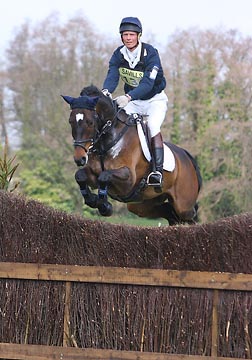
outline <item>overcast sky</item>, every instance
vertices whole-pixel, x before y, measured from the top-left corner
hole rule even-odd
[[[171,35],[176,29],[185,30],[191,27],[197,27],[201,29],[215,29],[219,27],[227,29],[238,29],[242,34],[252,36],[252,0],[159,0],[150,2],[145,0],[127,1],[117,0],[10,0],[8,1],[1,1],[0,8],[0,22],[1,26],[0,39],[0,51],[2,52],[8,45],[8,43],[22,24],[28,20],[34,25],[47,17],[54,12],[59,13],[59,18],[65,21],[81,12],[99,32],[103,33],[110,37],[114,37],[118,36],[118,30],[121,19],[126,16],[138,16],[143,25],[143,33],[155,35],[158,42],[165,44],[167,37]]]

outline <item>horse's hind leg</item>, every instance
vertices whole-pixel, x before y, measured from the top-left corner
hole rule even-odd
[[[162,216],[160,217],[166,218],[168,221],[170,226],[182,224],[189,224],[189,225],[197,223],[198,219],[197,216],[198,204],[196,204],[194,208],[192,210],[188,211],[185,212],[178,215],[173,206],[171,202],[167,202],[162,204],[161,203],[159,210]]]
[[[197,203],[190,209],[182,211],[178,211],[178,210],[176,207],[177,204],[174,204],[174,208],[176,212],[177,213],[181,223],[186,223],[190,225],[192,224],[196,224],[198,221],[198,213],[197,215],[198,209],[198,205]]]
[[[191,211],[190,213],[190,217],[188,221],[187,219],[186,221],[189,225],[198,223],[199,219],[198,218],[198,203],[196,203],[194,207]]]
[[[181,220],[174,209],[171,203],[170,202],[166,202],[160,205],[158,210],[160,213],[160,217],[164,218],[168,221],[170,226],[181,224]]]
[[[159,203],[155,204],[153,198],[152,200],[146,201],[140,204],[128,204],[127,206],[129,211],[141,217],[145,217],[147,218],[154,219],[163,218],[167,220],[171,226],[176,225],[181,223],[180,219],[176,213],[171,203],[167,202],[161,204]]]

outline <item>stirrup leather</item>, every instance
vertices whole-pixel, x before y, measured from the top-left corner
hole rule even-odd
[[[147,185],[152,186],[161,186],[162,182],[162,173],[158,171],[154,171],[150,173],[147,178]],[[153,177],[154,175],[154,179]]]

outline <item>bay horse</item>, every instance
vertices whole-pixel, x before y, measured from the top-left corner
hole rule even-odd
[[[172,156],[173,166],[167,171],[164,166],[162,190],[158,190],[147,184],[147,178],[152,168],[150,159],[144,155],[144,147],[141,143],[140,135],[145,133],[144,121],[143,117],[137,114],[128,115],[123,109],[119,109],[114,100],[104,94],[94,84],[82,89],[80,96],[76,98],[62,95],[63,99],[69,104],[71,110],[69,120],[72,131],[75,164],[80,167],[75,174],[75,178],[86,205],[97,209],[102,216],[111,216],[113,211],[112,204],[108,201],[108,197],[127,204],[127,210],[141,217],[156,219],[165,218],[170,225],[185,223],[191,224],[197,222],[197,215],[198,205],[197,201],[202,182],[200,170],[195,159],[189,152],[175,144],[164,142],[164,147],[169,150]],[[148,152],[148,141],[145,145],[145,153]],[[97,189],[97,194],[91,191]],[[137,131],[141,128],[142,132]]]

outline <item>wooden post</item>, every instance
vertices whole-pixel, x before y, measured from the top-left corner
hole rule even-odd
[[[70,327],[69,329],[70,321],[70,305],[71,287],[71,283],[70,281],[66,281],[65,286],[65,295],[64,314],[64,326],[63,345],[65,347],[67,347],[69,343],[70,339]]]
[[[213,290],[213,300],[212,319],[212,333],[211,352],[211,357],[216,357],[217,359],[218,353],[218,312],[219,294],[219,290],[215,290],[217,289]]]

